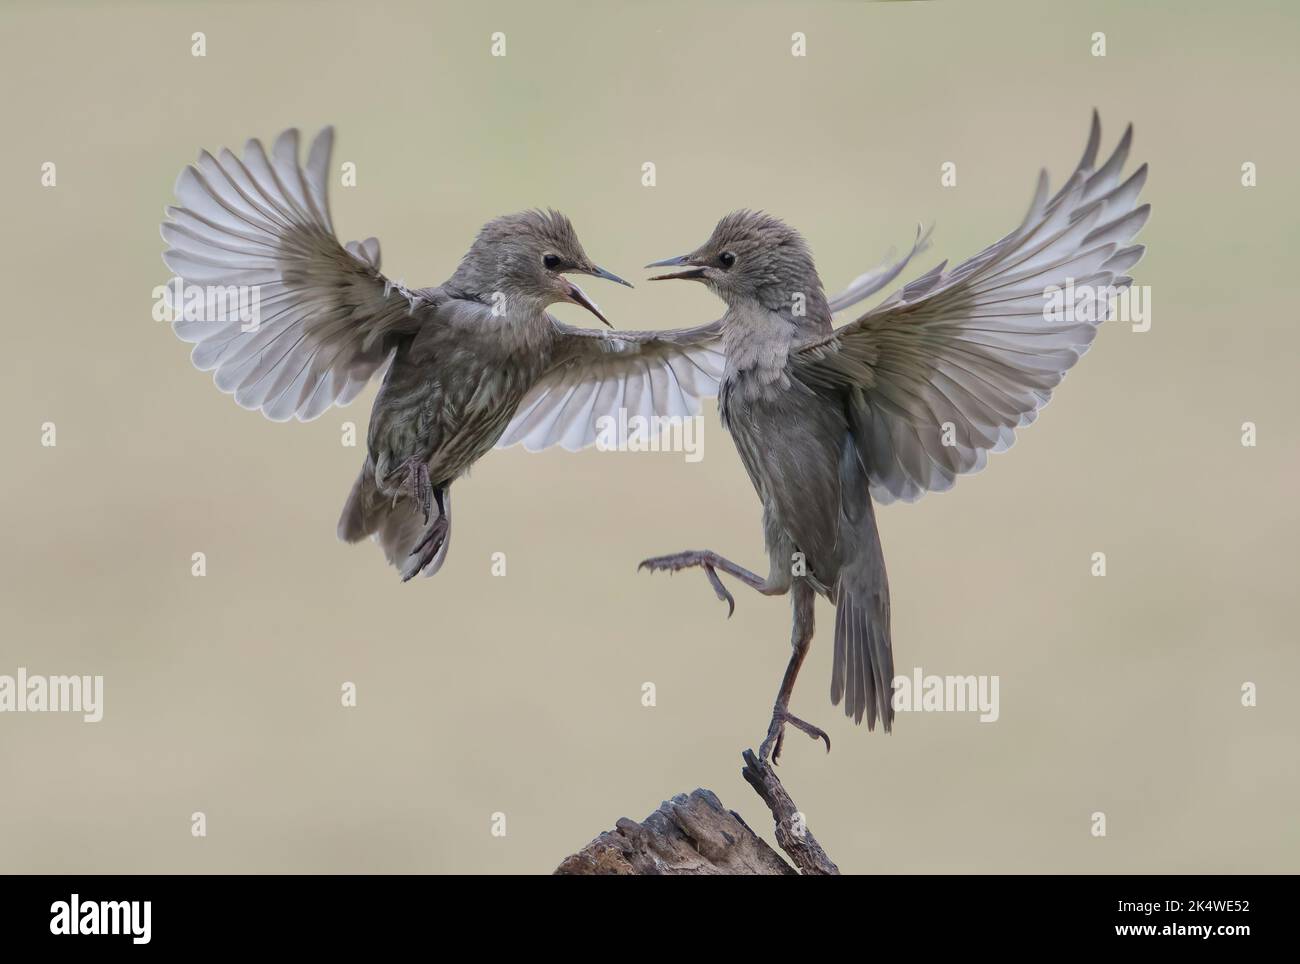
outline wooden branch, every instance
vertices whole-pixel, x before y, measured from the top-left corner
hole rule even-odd
[[[804,875],[839,875],[838,867],[833,863],[807,827],[805,819],[777,777],[770,763],[760,762],[752,750],[746,750],[743,755],[745,765],[741,774],[769,807],[775,822],[775,833],[778,843]]]
[[[565,859],[554,874],[561,875],[796,875],[796,867],[805,874],[837,875],[839,871],[809,831],[797,808],[768,763],[760,763],[753,751],[745,751],[742,774],[767,805],[775,821],[777,841],[794,862],[794,868],[753,832],[737,813],[727,810],[713,792],[702,788],[667,800],[641,823],[620,817],[613,830],[602,833],[579,852]]]

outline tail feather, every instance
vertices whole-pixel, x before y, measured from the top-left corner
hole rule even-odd
[[[443,490],[443,503],[448,529],[440,549],[426,562],[412,554],[429,530],[422,511],[410,498],[402,497],[395,502],[377,488],[371,465],[368,461],[355,483],[343,510],[338,527],[339,538],[353,544],[370,535],[380,546],[388,563],[401,571],[403,580],[411,578],[418,572],[425,576],[432,576],[440,570],[447,556],[450,542],[450,485]],[[432,510],[438,512],[436,502]]]
[[[426,551],[416,552],[416,548],[424,539],[430,527],[439,517],[436,503],[429,524],[424,521],[423,512],[412,503],[403,499],[390,514],[376,537],[389,563],[400,570],[403,583],[418,574],[428,578],[435,575],[441,568],[448,554],[451,534],[450,525],[451,504],[450,485],[443,492],[444,517],[447,527],[442,542],[436,553],[429,557]]]
[[[889,627],[889,606],[887,594],[883,597],[861,587],[851,588],[842,580],[837,593],[838,598],[831,692],[832,703],[837,706],[843,698],[845,714],[860,724],[865,716],[869,730],[874,730],[877,718],[881,718],[885,732],[891,731],[893,722],[892,683],[894,672]]]
[[[422,512],[411,502],[401,498],[384,516],[374,536],[385,556],[387,563],[401,570],[415,546],[419,541],[425,529]]]
[[[872,506],[864,489],[866,516],[852,527],[856,549],[842,567],[835,591],[837,605],[831,693],[832,704],[838,705],[843,698],[845,713],[859,723],[866,717],[868,729],[873,731],[878,717],[886,733],[891,731],[894,713],[892,703],[894,671],[890,630],[890,606],[887,576]]]
[[[346,502],[338,524],[337,533],[340,540],[353,544],[374,533],[382,520],[383,497],[376,487],[372,464],[367,460],[352,489]]]

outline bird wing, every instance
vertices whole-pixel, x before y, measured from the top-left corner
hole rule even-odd
[[[842,292],[828,299],[829,308],[833,313],[837,313],[864,300],[881,289],[899,275],[916,255],[928,249],[933,226],[925,229],[918,223],[916,238],[910,251],[902,259],[894,260],[895,252],[891,249],[880,264],[855,278]]]
[[[333,130],[327,126],[312,143],[305,169],[298,162],[298,131],[289,129],[276,138],[269,157],[257,139],[248,140],[241,159],[225,148],[214,156],[205,151],[179,175],[175,189],[180,206],[168,207],[160,232],[169,246],[162,258],[184,284],[182,305],[173,303],[175,334],[194,345],[192,360],[200,370],[213,370],[216,385],[245,408],[259,409],[272,420],[314,419],[335,403],[348,404],[389,358],[393,332],[416,328],[421,299],[382,276],[377,238],[340,245],[332,227],[327,200]],[[197,310],[185,310],[195,292],[208,298]]]
[[[636,416],[690,416],[700,413],[702,398],[716,396],[725,365],[721,320],[701,327],[668,331],[602,332],[554,322],[558,333],[556,362],[526,395],[496,446],[501,449],[521,442],[529,452],[557,444],[572,452],[596,443],[604,415],[619,420],[619,410],[625,410],[628,421]]]
[[[1140,259],[1145,247],[1128,243],[1148,219],[1149,205],[1135,205],[1148,173],[1145,163],[1121,183],[1132,136],[1131,124],[1106,164],[1094,170],[1101,135],[1095,111],[1089,141],[1075,173],[1050,201],[1043,171],[1027,217],[1014,232],[947,272],[943,263],[858,319],[792,354],[792,372],[809,387],[826,391],[849,386],[855,438],[873,497],[882,502],[917,500],[924,492],[950,489],[958,474],[982,469],[989,451],[1003,451],[1013,443],[1015,428],[1031,423],[1064,375],[1090,346],[1098,326],[1113,310],[1108,296],[1053,313],[1048,298],[1074,284],[1074,293],[1122,291],[1132,283],[1126,272]]]

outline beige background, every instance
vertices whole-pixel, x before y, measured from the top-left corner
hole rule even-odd
[[[7,4],[0,14],[4,309],[0,672],[104,674],[107,716],[96,726],[62,714],[0,715],[0,869],[7,871],[272,871],[545,872],[623,814],[640,819],[669,794],[707,785],[766,834],[769,818],[739,775],[739,751],[759,741],[788,651],[788,604],[740,592],[731,622],[701,577],[635,574],[641,556],[703,545],[762,566],[758,503],[710,404],[703,463],[668,454],[493,453],[456,489],[457,529],[448,566],[436,579],[401,586],[374,547],[337,544],[333,526],[362,454],[339,443],[345,420],[364,428],[372,392],[311,424],[271,424],[220,394],[151,310],[151,288],[166,278],[157,226],[176,174],[201,149],[336,123],[336,160],[358,164],[359,186],[333,192],[335,220],[344,239],[380,235],[390,276],[439,283],[489,216],[547,204],[570,213],[594,258],[639,282],[643,263],[693,247],[731,207],[763,206],[802,228],[832,289],[908,240],[917,219],[939,223],[926,263],[966,256],[1015,226],[1042,165],[1059,181],[1079,155],[1091,107],[1101,108],[1106,151],[1132,119],[1154,209],[1137,280],[1152,287],[1154,328],[1144,335],[1112,323],[1017,447],[948,494],[880,512],[893,592],[897,667],[1001,676],[1001,721],[987,726],[958,713],[902,715],[891,738],[852,727],[828,702],[830,606],[793,705],[832,733],[831,755],[792,733],[782,774],[820,839],[845,871],[1294,871],[1300,868],[1296,613],[1297,350],[1296,12],[1290,3],[547,4],[445,8],[427,4]],[[719,306],[701,287],[597,285],[592,291],[619,327],[671,327],[715,318]],[[339,707],[342,681],[359,684],[358,708]],[[958,164],[958,187],[940,188],[939,164]],[[1093,551],[1108,553],[1109,576],[1088,575]],[[1259,685],[1258,708],[1240,707],[1243,681]],[[1259,424],[1258,448],[1239,444],[1244,420]],[[495,30],[507,32],[508,57],[487,55]],[[807,59],[789,56],[794,30],[808,34]],[[1259,187],[1239,186],[1245,160],[1259,165]],[[45,160],[57,162],[58,188],[38,184]],[[40,423],[53,420],[58,448],[40,447]],[[208,577],[190,577],[192,552],[207,553]],[[188,832],[195,810],[208,814],[208,838]],[[491,577],[489,556],[507,553],[508,577]],[[1108,814],[1106,839],[1088,833],[1095,810]],[[645,160],[658,164],[658,187],[639,185]],[[207,58],[189,56],[195,30],[207,33]],[[642,682],[657,684],[658,707],[640,706]],[[489,834],[492,812],[507,813],[507,837]],[[1109,37],[1104,60],[1088,53],[1097,30]]]

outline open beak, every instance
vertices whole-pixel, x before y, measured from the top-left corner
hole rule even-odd
[[[583,307],[592,313],[606,325],[612,329],[612,325],[595,304],[578,286],[570,282],[566,282],[567,286],[567,300],[573,303]]]
[[[697,280],[705,276],[703,267],[694,266],[692,259],[689,255],[681,256],[651,263],[644,267],[648,268],[678,266],[691,266],[687,270],[659,275],[652,277],[648,280],[665,280],[676,279]]]
[[[568,288],[567,300],[583,307],[592,313],[611,329],[614,327],[603,314],[591,299],[576,285],[566,280]],[[605,269],[592,265],[587,269],[573,269],[576,271],[623,285],[629,287],[633,287],[630,283]]]

